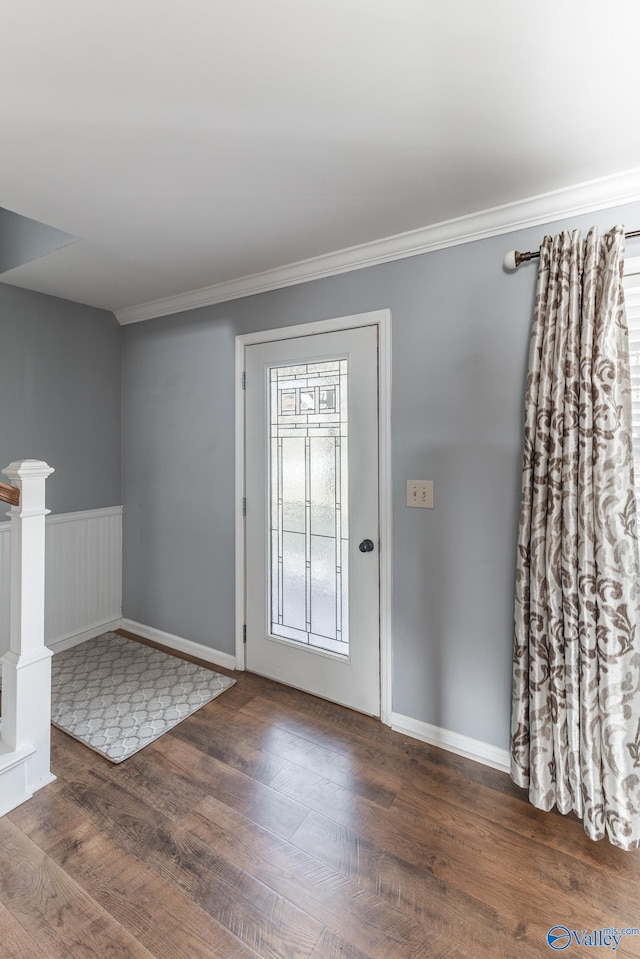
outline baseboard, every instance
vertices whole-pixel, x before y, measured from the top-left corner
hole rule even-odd
[[[392,711],[390,725],[393,730],[402,734],[438,747],[506,773],[510,771],[510,758],[507,750],[415,719]],[[95,624],[87,630],[64,637],[48,645],[54,653],[70,648],[104,633],[121,628],[170,649],[188,654],[211,664],[232,670],[236,670],[236,661],[234,656],[193,641],[156,629],[126,618],[119,618]]]
[[[153,628],[123,617],[118,626],[143,638],[151,640],[169,649],[188,654],[209,663],[231,670],[236,670],[236,660],[234,656],[193,641]]]
[[[123,622],[122,617],[116,619],[112,619],[96,623],[85,629],[79,632],[71,633],[47,644],[54,654],[78,645],[81,643],[94,638],[108,631],[112,631],[121,627]]]
[[[391,728],[396,731],[405,735],[444,749],[453,753],[478,762],[506,773],[510,771],[510,759],[508,751],[489,744],[394,712],[391,716]]]
[[[48,774],[35,781],[31,781],[27,782],[27,789],[34,793],[48,785],[56,781],[57,777],[52,773],[48,773]]]
[[[35,754],[34,746],[27,746],[15,751],[9,750],[4,743],[0,743],[0,818],[31,798],[33,794],[26,785],[26,772],[28,761]]]

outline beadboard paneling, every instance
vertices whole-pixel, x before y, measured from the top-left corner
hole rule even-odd
[[[10,593],[10,523],[0,523],[0,655],[4,654],[9,648],[10,613],[9,603]]]
[[[121,617],[122,593],[122,506],[79,512],[46,516],[45,575],[45,643],[54,649],[73,644],[75,638],[86,638],[85,633],[109,624]],[[10,522],[2,522],[0,526],[0,655],[9,648],[9,580],[10,558]]]

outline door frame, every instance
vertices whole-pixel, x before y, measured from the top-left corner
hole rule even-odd
[[[235,407],[235,551],[236,669],[245,670],[246,573],[244,501],[245,491],[245,398],[244,383],[246,347],[258,343],[263,343],[366,326],[376,326],[378,330],[378,429],[379,451],[379,519],[380,541],[379,560],[380,592],[380,687],[381,721],[390,726],[392,713],[392,652],[391,629],[392,567],[391,431],[391,310],[385,309],[376,311],[329,319],[236,336],[235,359],[236,386]]]

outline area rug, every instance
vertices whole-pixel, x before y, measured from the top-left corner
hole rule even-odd
[[[52,661],[52,724],[114,763],[120,763],[166,732],[233,685],[236,680],[111,632],[56,654]]]

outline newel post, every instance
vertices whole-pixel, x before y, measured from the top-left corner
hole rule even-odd
[[[26,786],[33,792],[53,780],[50,770],[51,672],[51,652],[44,643],[45,531],[45,480],[54,470],[44,462],[36,460],[23,460],[12,463],[2,471],[20,491],[20,504],[11,508],[10,649],[2,658],[2,741],[11,749],[20,749],[27,746],[35,747],[35,753],[28,762]]]

